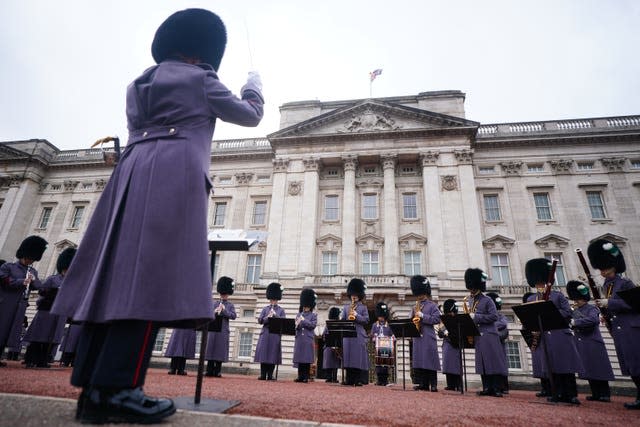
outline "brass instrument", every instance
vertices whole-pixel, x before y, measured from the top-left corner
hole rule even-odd
[[[468,300],[469,296],[465,296],[463,299],[463,308],[464,314],[470,314],[471,312],[468,305]],[[474,337],[472,336],[467,336],[467,341],[470,346],[474,345]],[[475,312],[475,309],[472,311]]]
[[[356,312],[357,300],[352,300],[350,307],[349,313],[347,319],[350,321],[355,321],[356,319]]]
[[[414,316],[412,319],[412,321],[419,332],[421,331],[421,317],[417,314],[422,311],[421,310],[421,300],[417,300],[416,303],[414,311]]]
[[[219,315],[223,310],[224,312],[225,307],[222,299],[220,299],[219,304],[214,311],[216,315]]]
[[[274,317],[276,314],[274,309],[275,305],[276,304],[271,304],[271,307],[267,317]]]

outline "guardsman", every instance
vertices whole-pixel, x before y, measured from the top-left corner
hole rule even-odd
[[[356,337],[343,338],[343,363],[346,370],[346,378],[342,385],[357,386],[362,386],[365,382],[365,378],[368,374],[369,364],[367,346],[368,337],[364,327],[369,324],[369,316],[367,308],[363,303],[365,296],[366,285],[364,281],[358,278],[352,278],[348,284],[347,289],[347,294],[350,299],[350,303],[345,305],[342,310],[341,316],[342,320],[349,320],[355,322],[356,332]]]
[[[314,289],[306,288],[301,291],[299,311],[295,320],[295,337],[293,357],[294,368],[297,365],[298,375],[294,382],[308,383],[309,379],[311,366],[315,360],[314,344],[315,336],[314,331],[317,325],[317,314],[313,312],[316,305],[317,296],[313,290]]]
[[[228,300],[229,296],[233,295],[235,284],[234,280],[225,276],[221,276],[217,282],[217,291],[220,296],[219,300],[213,303],[215,317],[221,317],[221,332],[209,332],[205,358],[208,362],[206,376],[221,377],[222,362],[228,362],[229,356],[229,342],[230,336],[229,321],[237,318],[234,304]]]
[[[263,308],[258,318],[258,323],[262,324],[263,326],[259,336],[255,352],[254,362],[260,363],[261,369],[259,380],[264,380],[275,381],[274,372],[275,366],[282,363],[281,346],[281,335],[269,331],[268,323],[270,318],[274,317],[279,318],[286,318],[285,309],[278,305],[278,301],[282,299],[283,293],[283,288],[281,284],[274,282],[268,285],[266,291],[266,297],[270,304]]]
[[[416,385],[413,389],[437,392],[437,371],[440,370],[440,362],[437,349],[437,340],[434,326],[439,324],[441,320],[441,314],[436,304],[430,300],[431,292],[430,284],[427,278],[421,275],[413,275],[410,280],[412,293],[416,298],[416,304],[412,311],[411,317],[418,328],[421,336],[412,338],[413,349],[412,364]]]

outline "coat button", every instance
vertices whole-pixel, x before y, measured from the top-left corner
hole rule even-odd
[[[145,137],[149,134],[147,133],[149,132],[145,131],[142,136]]]
[[[171,134],[175,133],[175,129],[173,128],[172,127],[169,131],[170,135]]]

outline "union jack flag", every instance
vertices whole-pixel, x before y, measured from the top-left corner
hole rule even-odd
[[[370,74],[370,80],[371,82],[375,80],[376,77],[382,74],[382,69],[376,69],[368,74]]]

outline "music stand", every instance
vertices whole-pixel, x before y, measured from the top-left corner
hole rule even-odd
[[[291,318],[286,318],[270,317],[267,324],[269,331],[269,333],[281,335],[295,335],[295,319]],[[277,380],[278,376],[278,371],[279,365],[276,365],[275,379]]]
[[[327,320],[326,325],[328,330],[327,339],[327,346],[343,348],[343,338],[353,338],[357,336],[355,321],[343,320]],[[344,351],[340,359],[341,367],[342,382],[345,382],[344,365]],[[330,344],[336,344],[334,345],[328,345]]]
[[[633,310],[640,313],[640,286],[636,286],[636,287],[621,291],[615,293],[622,298]]]
[[[460,390],[462,395],[468,388],[467,384],[466,361],[465,348],[474,348],[475,346],[473,340],[469,342],[468,337],[480,336],[480,333],[476,325],[470,315],[465,313],[459,313],[454,316],[448,315],[441,315],[441,319],[449,333],[450,342],[461,351],[460,366],[460,371],[464,379],[464,384],[461,384]]]
[[[403,390],[406,390],[406,385],[405,350],[405,339],[408,338],[418,337],[421,335],[415,324],[412,321],[412,319],[401,319],[397,320],[392,320],[388,321],[389,325],[393,332],[396,337],[402,337],[402,341],[403,345],[402,347],[403,353]]]
[[[556,396],[556,387],[554,379],[553,380],[551,361],[547,344],[547,340],[543,340],[543,334],[548,331],[568,328],[567,320],[562,316],[552,301],[536,301],[514,306],[513,310],[525,329],[531,332],[540,332],[539,342],[543,347],[544,358],[547,366],[547,371],[551,388],[552,396]]]

